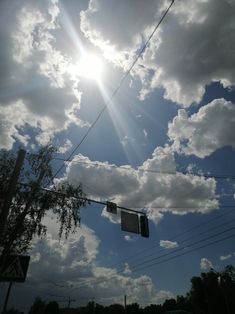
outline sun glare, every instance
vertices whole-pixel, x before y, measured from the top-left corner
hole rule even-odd
[[[79,64],[79,71],[80,75],[86,78],[96,80],[100,80],[102,75],[103,69],[103,64],[100,58],[97,56],[93,54],[91,54],[87,53],[89,54],[84,54],[84,56],[80,59]]]

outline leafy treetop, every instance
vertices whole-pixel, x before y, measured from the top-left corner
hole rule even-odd
[[[75,232],[77,226],[80,222],[80,213],[79,209],[83,206],[86,206],[87,202],[81,186],[73,186],[65,180],[54,180],[53,175],[51,162],[56,149],[52,145],[47,145],[39,150],[37,154],[27,153],[25,159],[24,164],[21,170],[17,186],[10,207],[3,233],[0,236],[0,246],[2,254],[17,253],[24,253],[30,249],[33,237],[37,235],[40,237],[45,236],[47,232],[47,228],[42,219],[49,213],[53,213],[56,216],[59,223],[59,238],[63,235],[67,237],[71,232]],[[0,151],[0,200],[4,200],[7,192],[12,173],[16,160],[16,154],[6,151]],[[4,202],[0,202],[0,218],[1,220],[2,209]],[[48,187],[47,191],[42,187]]]

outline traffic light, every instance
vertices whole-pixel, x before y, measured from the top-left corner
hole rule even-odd
[[[117,207],[116,203],[111,202],[107,201],[107,207],[106,205],[107,211],[108,212],[113,214],[117,214]]]
[[[140,230],[141,236],[146,237],[148,238],[149,236],[149,232],[148,219],[146,215],[141,215],[140,218]]]

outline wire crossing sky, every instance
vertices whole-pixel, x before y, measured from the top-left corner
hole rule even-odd
[[[114,98],[121,88],[123,84],[127,78],[130,74],[135,65],[147,48],[149,43],[157,30],[163,21],[172,6],[175,1],[176,0],[172,0],[170,4],[162,16],[159,21],[150,35],[148,39],[134,60],[130,67],[126,72],[122,78],[120,82],[112,94],[107,102],[101,110],[94,121],[90,126],[80,141],[77,145],[72,151],[66,160],[66,161],[70,160],[75,153],[84,141],[95,126],[98,121]],[[55,172],[54,177],[56,177],[65,165],[61,164],[63,165]]]

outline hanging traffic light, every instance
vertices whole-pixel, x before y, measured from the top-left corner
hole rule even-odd
[[[117,214],[117,207],[116,203],[111,202],[107,201],[107,207],[106,205],[107,212],[111,213],[112,214]]]
[[[140,230],[141,236],[146,237],[148,238],[149,236],[149,232],[148,219],[146,215],[141,215],[140,218]]]

